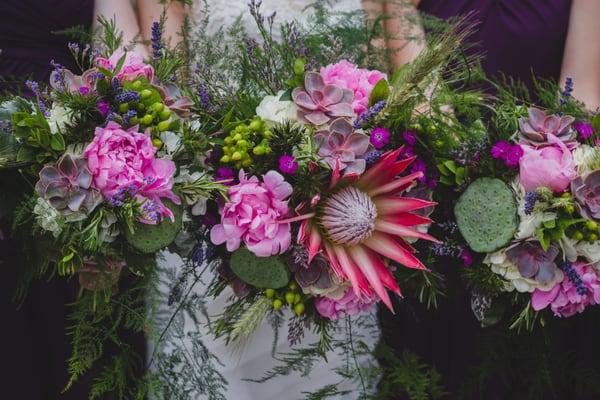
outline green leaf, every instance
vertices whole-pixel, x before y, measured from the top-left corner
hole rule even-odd
[[[56,151],[64,151],[65,149],[65,142],[63,136],[59,133],[55,133],[57,134],[51,135],[50,144],[51,148]]]
[[[291,98],[292,90],[291,88],[290,88],[283,93],[279,99],[279,101],[292,101],[292,96]]]
[[[373,89],[369,98],[369,107],[373,106],[376,103],[380,101],[385,100],[389,97],[390,91],[389,84],[386,79],[380,79],[377,83]]]
[[[546,221],[543,222],[543,224],[544,228],[551,229],[556,227],[556,220],[554,219]]]
[[[455,174],[456,174],[457,170],[457,167],[454,161],[452,160],[448,160],[443,163],[443,164],[448,170]]]
[[[439,171],[442,175],[447,176],[451,175],[451,171],[443,164],[438,164],[437,167]]]
[[[305,69],[305,60],[301,58],[299,58],[294,61],[293,70],[295,75],[304,75]]]
[[[36,152],[33,148],[23,146],[25,147],[21,147],[17,153],[17,161],[22,162],[30,162],[34,161],[36,156]]]
[[[457,184],[460,185],[465,182],[466,174],[466,169],[463,167],[458,167],[456,171],[456,177],[455,179]]]
[[[592,125],[594,129],[596,132],[600,132],[600,114],[596,114],[592,120]]]
[[[124,52],[124,53],[120,58],[117,63],[113,71],[114,74],[118,74],[118,73],[121,69],[126,59],[127,53],[128,52]]]
[[[409,70],[408,68],[408,64],[405,64],[395,71],[390,80],[390,84],[394,86],[398,83]]]
[[[114,76],[113,72],[101,67],[97,67],[98,71],[99,72],[106,76],[106,77],[110,79],[111,78]]]

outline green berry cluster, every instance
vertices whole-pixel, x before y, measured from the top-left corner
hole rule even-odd
[[[572,230],[568,232],[569,236],[570,237],[575,240],[580,241],[584,240],[590,242],[596,242],[600,237],[600,225],[594,221],[589,220],[585,222],[580,224],[579,224]]]
[[[170,109],[164,104],[159,91],[146,80],[141,77],[131,82],[125,82],[123,86],[125,91],[133,91],[138,93],[140,98],[139,101],[133,101],[119,104],[118,108],[121,115],[124,116],[132,110],[136,112],[135,116],[129,117],[128,126],[140,124],[140,130],[143,131],[149,128],[152,134],[154,147],[160,148],[163,143],[158,137],[161,132],[172,130],[176,128],[176,122]]]
[[[297,284],[292,281],[284,291],[277,291],[273,289],[266,289],[264,293],[267,298],[272,299],[272,305],[274,310],[279,310],[285,305],[289,306],[297,316],[303,315],[305,311],[304,296],[300,291]]]
[[[253,165],[253,156],[258,157],[271,154],[272,150],[269,144],[269,140],[273,135],[272,131],[266,128],[266,124],[258,117],[254,117],[252,121],[247,124],[243,123],[238,125],[224,138],[223,155],[220,160],[224,164],[233,163],[236,168],[249,167]]]

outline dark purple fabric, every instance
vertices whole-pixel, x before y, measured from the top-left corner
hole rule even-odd
[[[7,77],[13,76],[20,77],[29,76],[38,81],[46,81],[51,71],[50,63],[53,59],[57,62],[70,68],[75,68],[74,61],[67,47],[67,43],[75,40],[65,35],[58,35],[51,33],[79,25],[89,28],[92,24],[94,0],[0,0],[0,47],[2,51],[0,55],[0,76]]]
[[[419,9],[426,13],[445,20],[449,18],[474,12],[473,19],[479,22],[479,27],[471,38],[472,42],[476,44],[474,50],[485,56],[482,66],[490,78],[498,77],[500,73],[520,80],[530,87],[532,86],[532,72],[537,77],[549,79],[559,79],[563,52],[568,28],[571,0],[422,0]]]

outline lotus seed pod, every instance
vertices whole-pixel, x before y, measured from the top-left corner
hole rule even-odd
[[[454,209],[457,223],[460,231],[472,250],[482,253],[492,252],[504,246],[513,238],[518,226],[517,219],[517,205],[512,191],[505,183],[498,179],[492,178],[479,178],[471,184],[459,199]]]
[[[182,217],[183,211],[181,206],[178,206],[168,200],[164,200],[165,205],[172,211],[175,217],[174,222],[167,218],[155,225],[136,223],[134,232],[132,234],[129,229],[125,229],[125,235],[127,240],[131,246],[143,253],[153,253],[166,247],[174,241],[176,236],[182,227]]]
[[[241,248],[233,253],[230,260],[230,266],[235,275],[245,282],[257,288],[267,288],[276,289],[284,287],[289,283],[289,272],[283,261],[278,257],[258,257],[245,248]]]

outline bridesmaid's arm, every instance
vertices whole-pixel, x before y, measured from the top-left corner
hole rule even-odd
[[[600,0],[573,0],[571,10],[568,33],[564,52],[561,76],[561,81],[563,85],[567,77],[573,78],[574,87],[573,96],[585,103],[588,109],[595,110],[600,106],[600,40],[600,25],[598,21],[600,17]]]
[[[425,32],[420,20],[420,16],[417,8],[419,4],[420,0],[385,0],[383,3],[383,10],[387,18],[385,22],[385,28],[390,37],[387,41],[387,47],[391,52],[391,60],[394,67],[398,68],[405,64],[413,61],[421,52],[425,46]]]
[[[170,1],[168,5],[166,1],[156,0],[137,0],[137,11],[142,34],[144,41],[149,42],[151,38],[151,27],[153,22],[159,21],[164,9],[166,13],[166,21],[164,27],[163,37],[171,48],[182,41],[181,31],[184,24],[185,12],[185,6],[179,1]]]
[[[133,50],[144,56],[148,54],[146,49],[143,45],[139,43],[140,35],[140,30],[133,6],[129,0],[96,0],[94,6],[94,27],[98,27],[97,17],[102,16],[109,20],[115,19],[117,28],[123,33],[123,45],[127,45],[134,42],[137,42]]]

